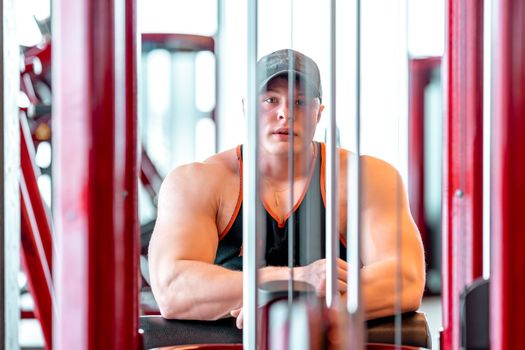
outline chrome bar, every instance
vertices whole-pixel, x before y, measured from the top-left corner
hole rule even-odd
[[[326,274],[326,305],[332,308],[338,295],[337,284],[338,234],[338,190],[337,188],[338,182],[336,138],[336,0],[330,0],[330,109],[330,123],[327,130],[326,179]]]
[[[259,256],[257,246],[257,236],[263,232],[259,228],[261,220],[258,216],[257,206],[259,194],[258,155],[258,132],[256,75],[257,57],[257,36],[258,16],[257,12],[258,0],[249,0],[247,10],[247,27],[248,31],[247,40],[247,85],[246,116],[247,120],[246,127],[246,140],[243,155],[243,260],[243,306],[244,318],[243,343],[245,349],[252,350],[257,349],[257,300],[258,268]]]
[[[398,69],[399,74],[398,79],[398,130],[397,134],[398,138],[398,158],[401,151],[406,152],[407,148],[401,146],[402,140],[407,140],[407,134],[401,134],[401,130],[408,130],[408,69],[408,33],[407,28],[408,24],[408,0],[400,0],[399,13],[399,21],[401,24],[399,27],[399,41],[400,47]],[[396,188],[396,254],[397,258],[396,271],[395,332],[395,345],[401,345],[402,341],[402,310],[401,299],[403,287],[402,268],[402,222],[401,211],[403,191],[402,186],[399,182]],[[407,175],[407,164],[403,161],[404,168],[402,169],[402,173]],[[398,164],[402,163],[398,161]]]
[[[356,153],[351,153],[349,159],[347,166],[348,177],[347,196],[348,203],[347,208],[347,259],[348,263],[347,276],[347,300],[346,307],[349,314],[349,322],[347,332],[350,341],[346,348],[349,349],[363,349],[365,340],[364,329],[364,320],[361,302],[361,241],[360,237],[361,227],[361,152],[360,148],[361,128],[360,120],[361,118],[361,0],[355,0],[355,50],[356,54],[355,69],[355,133],[353,149]]]
[[[295,241],[294,219],[295,213],[293,212],[294,202],[294,178],[295,172],[294,165],[295,167],[294,150],[294,132],[289,132],[289,172],[290,194],[291,212],[288,221],[288,264],[290,276],[288,283],[289,318],[291,314],[291,308],[293,301],[293,280],[294,276],[293,272],[295,251],[294,247]],[[289,124],[290,130],[294,131],[294,114],[295,100],[294,95],[295,85],[295,81],[294,77],[289,75],[288,82],[288,102]],[[293,53],[289,51],[288,55],[289,71],[294,72],[294,62]],[[291,16],[293,19],[293,12]]]
[[[20,145],[19,110],[16,102],[20,90],[19,45],[14,34],[17,29],[16,0],[2,0],[0,4],[0,22],[2,26],[0,32],[0,134],[0,150],[1,154],[0,173],[0,271],[1,277],[0,286],[2,291],[0,301],[0,336],[1,348],[12,349],[19,349],[19,305],[18,272],[20,268],[20,224],[21,216],[19,180],[20,174]]]
[[[349,183],[347,196],[348,200],[347,241],[347,259],[349,263],[347,281],[348,281],[347,304],[347,309],[350,314],[355,316],[359,316],[361,295],[360,284],[360,268],[361,244],[359,235],[360,233],[360,207],[361,195],[360,191],[361,179],[360,144],[361,90],[361,42],[360,38],[361,28],[361,0],[356,0],[356,6],[355,20],[356,26],[356,54],[355,81],[356,85],[355,92],[355,144],[353,148],[356,152],[350,156],[348,164]]]
[[[490,208],[491,204],[491,142],[492,98],[492,20],[493,0],[484,0],[483,57],[483,193],[483,206],[482,213],[483,221],[482,225],[483,243],[482,253],[483,259],[482,275],[484,279],[490,278],[490,260],[491,212]]]

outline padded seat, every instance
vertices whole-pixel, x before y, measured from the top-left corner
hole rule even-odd
[[[242,344],[242,330],[236,329],[234,317],[213,321],[168,320],[158,316],[140,316],[140,327],[143,331],[144,348],[148,349],[173,345],[208,344]],[[427,348],[431,348],[430,334],[425,314],[416,312],[402,314],[402,322],[401,337],[403,345]],[[395,344],[395,317],[390,317],[367,321],[369,343],[376,343]]]

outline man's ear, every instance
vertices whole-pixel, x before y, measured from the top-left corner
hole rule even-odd
[[[321,116],[323,110],[324,110],[325,107],[322,103],[319,107],[319,110],[317,116],[317,123],[319,123]]]

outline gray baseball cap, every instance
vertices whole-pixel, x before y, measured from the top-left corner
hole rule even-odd
[[[322,90],[319,70],[317,65],[312,59],[300,52],[290,49],[283,49],[271,53],[261,58],[257,64],[257,80],[259,89],[263,90],[270,80],[279,76],[284,76],[288,79],[294,77],[304,84],[304,88],[308,90],[313,96],[322,98]]]

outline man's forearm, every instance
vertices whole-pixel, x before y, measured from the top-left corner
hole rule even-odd
[[[397,311],[405,312],[416,310],[420,304],[424,286],[424,272],[419,271],[411,266],[402,267],[398,272],[398,265],[396,259],[389,259],[364,267],[361,271],[362,291],[365,315],[367,319],[370,319],[392,315]]]
[[[181,260],[176,262],[171,270],[176,272],[172,276],[168,276],[168,281],[160,281],[154,290],[162,315],[167,318],[176,319],[188,319],[211,320],[218,319],[229,315],[231,311],[240,308],[242,304],[242,272],[229,270],[220,266],[198,261]],[[275,280],[287,280],[290,274],[287,267],[266,267],[259,270],[259,283]]]
[[[228,315],[230,311],[242,305],[242,272],[229,270],[219,266],[199,261],[179,260],[169,270],[174,272],[169,276],[159,276],[156,283],[151,284],[162,315],[167,318],[176,319],[186,319],[215,320]]]

